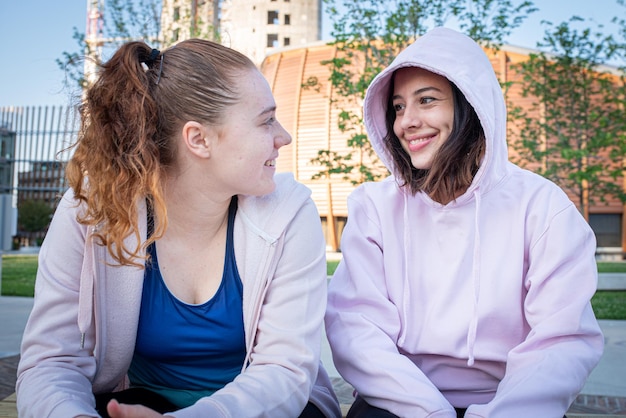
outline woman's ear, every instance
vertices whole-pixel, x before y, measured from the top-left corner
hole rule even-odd
[[[183,143],[190,152],[200,158],[209,158],[211,151],[211,136],[214,135],[214,132],[198,122],[192,121],[188,121],[183,125],[182,132]]]

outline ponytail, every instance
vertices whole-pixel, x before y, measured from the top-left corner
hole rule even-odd
[[[102,245],[106,245],[113,258],[122,264],[142,265],[133,259],[139,257],[141,245],[128,249],[123,244],[123,239],[132,234],[141,242],[138,232],[137,202],[142,198],[159,201],[150,203],[156,210],[163,213],[161,181],[163,175],[158,134],[159,130],[159,113],[154,94],[161,76],[163,55],[141,42],[131,42],[122,46],[102,68],[99,78],[89,90],[79,110],[81,115],[81,126],[73,157],[67,164],[67,176],[70,187],[74,189],[77,199],[86,203],[87,211],[78,218],[81,223],[92,226],[106,224],[104,229],[98,228],[95,236]],[[152,240],[163,234],[165,224],[155,230]]]

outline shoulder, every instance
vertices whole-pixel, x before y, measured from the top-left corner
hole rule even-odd
[[[507,214],[510,219],[517,219],[514,223],[523,224],[528,232],[532,232],[537,240],[547,232],[551,230],[571,237],[575,230],[580,231],[588,235],[593,235],[589,225],[574,202],[561,187],[549,179],[525,169],[517,168],[512,171],[505,184],[489,192],[486,196],[490,208]]]
[[[370,206],[378,208],[378,210],[383,210],[387,207],[393,206],[395,202],[404,200],[404,191],[398,184],[394,177],[390,176],[381,181],[375,182],[367,182],[360,185],[348,196],[348,207],[361,206]]]
[[[559,211],[574,204],[562,188],[552,181],[538,174],[522,168],[515,166],[509,180],[508,189],[513,191],[521,198],[528,201],[529,205],[542,207],[546,209],[550,207],[554,210]]]
[[[296,198],[295,202],[301,202],[310,197],[311,193],[309,188],[295,180],[292,173],[278,173],[274,178],[276,186],[275,190],[271,193],[262,196],[242,195],[239,196],[239,203],[240,207],[260,207],[269,208],[276,207],[284,202]]]
[[[238,215],[244,222],[273,236],[278,236],[297,215],[307,208],[306,213],[314,212],[317,217],[317,210],[311,198],[311,192],[309,188],[295,180],[291,173],[281,173],[275,175],[276,188],[272,193],[261,196],[238,195],[239,202]]]
[[[85,234],[88,227],[78,222],[78,218],[86,213],[86,207],[85,203],[76,198],[74,190],[70,188],[63,194],[58,203],[53,216],[50,229],[55,229],[67,231],[70,229],[82,230]],[[52,235],[49,230],[46,235]],[[67,235],[64,233],[59,234],[62,236]]]

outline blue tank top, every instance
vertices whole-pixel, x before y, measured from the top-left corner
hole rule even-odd
[[[144,387],[162,395],[180,408],[190,406],[202,397],[210,395],[230,382],[240,373],[245,357],[245,346],[242,303],[243,287],[236,266],[233,243],[233,228],[238,200],[234,196],[229,209],[224,270],[221,283],[215,295],[205,303],[196,305],[184,303],[175,297],[166,287],[159,270],[156,248],[153,244],[148,249],[151,259],[146,266],[135,351],[128,374],[132,387]]]

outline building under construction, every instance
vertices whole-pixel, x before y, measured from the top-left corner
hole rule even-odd
[[[172,0],[163,0],[161,19],[162,40],[167,45],[192,37],[200,37],[214,40],[239,51],[251,58],[255,63],[260,64],[266,55],[280,47],[291,46],[304,46],[321,38],[321,0]]]
[[[288,46],[304,46],[321,38],[322,12],[322,0],[163,0],[161,6],[160,38],[165,48],[181,40],[196,37],[214,40],[239,51],[251,58],[257,65],[261,63],[265,56],[278,48]],[[89,53],[94,59],[86,59],[86,74],[93,74],[93,63],[98,61],[104,45],[107,41],[103,35],[104,30],[105,0],[88,0],[86,38]]]

